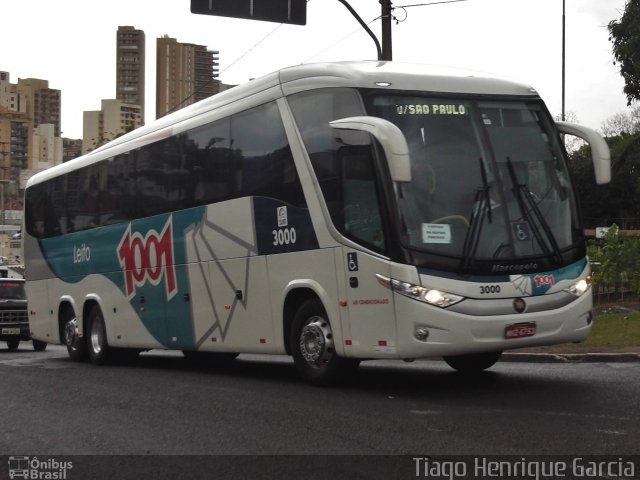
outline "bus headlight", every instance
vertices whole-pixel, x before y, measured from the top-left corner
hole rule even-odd
[[[567,291],[577,296],[583,295],[591,286],[592,279],[590,275],[585,278],[578,281],[567,289]]]
[[[439,290],[396,280],[379,274],[375,274],[379,283],[404,296],[436,306],[445,308],[462,301],[464,297]]]

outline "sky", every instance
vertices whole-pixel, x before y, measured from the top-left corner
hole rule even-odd
[[[10,81],[17,84],[18,78],[48,79],[50,88],[62,90],[62,136],[81,139],[83,111],[100,110],[101,99],[115,98],[116,66],[116,33],[118,26],[128,25],[144,31],[146,38],[146,96],[145,115],[148,122],[155,118],[155,47],[157,38],[167,35],[183,43],[199,44],[220,52],[220,81],[229,84],[238,84],[291,65],[316,62],[376,59],[375,44],[339,0],[309,0],[307,7],[307,24],[303,26],[191,14],[189,0],[111,0],[104,2],[81,0],[22,0],[3,3],[0,36],[0,71],[10,71]],[[393,0],[395,21],[392,26],[393,60],[456,68],[513,79],[529,84],[538,91],[555,117],[562,112],[562,0],[465,0],[446,3],[441,0]],[[565,111],[584,125],[600,130],[602,122],[616,114],[628,112],[619,67],[615,65],[606,26],[611,20],[621,18],[626,0],[566,0]],[[378,0],[348,0],[350,4],[379,38],[381,8]]]

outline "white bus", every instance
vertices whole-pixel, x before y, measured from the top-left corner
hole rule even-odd
[[[577,203],[560,134],[576,134],[591,143],[597,183],[606,183],[610,175],[609,151],[603,139],[593,131],[573,124],[554,123],[538,94],[527,85],[388,62],[348,62],[290,67],[208,98],[125,135],[88,154],[33,176],[26,186],[24,244],[31,333],[39,341],[66,344],[70,357],[103,364],[118,354],[154,349],[177,349],[187,357],[223,361],[244,353],[290,354],[304,379],[324,385],[342,379],[364,359],[413,359],[437,356],[460,371],[480,371],[493,365],[505,349],[580,341],[588,336],[593,320],[589,269]]]

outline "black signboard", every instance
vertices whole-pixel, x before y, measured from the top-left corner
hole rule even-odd
[[[306,0],[191,0],[191,13],[247,19],[302,25],[306,25]]]

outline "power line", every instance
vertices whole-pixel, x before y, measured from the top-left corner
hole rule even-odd
[[[219,73],[223,73],[236,63],[246,56],[248,54],[263,42],[277,30],[281,27],[282,27],[283,23],[282,23],[277,26],[270,32],[253,46],[235,60],[223,70]]]
[[[319,55],[332,48],[336,45],[340,43],[348,38],[353,35],[363,30],[362,27],[360,27],[327,47],[320,51],[303,61],[300,63],[305,63]],[[378,16],[366,24],[369,25],[380,18],[382,17]]]
[[[236,63],[239,61],[263,42],[277,30],[281,27],[282,27],[283,23],[281,23],[259,41],[252,47],[235,60],[219,73],[223,73]],[[311,2],[311,0],[307,0],[307,4]]]
[[[261,44],[281,27],[285,24],[280,23],[272,30],[255,44],[245,52],[228,65],[224,70],[220,71],[220,74],[224,73],[230,68],[241,60]],[[454,3],[464,2],[469,0],[442,0],[433,2],[417,4],[403,5],[393,6],[393,8],[407,8],[432,5]],[[362,27],[355,30],[332,44],[303,61],[301,63],[305,63],[337,45],[356,33],[360,32],[363,28]],[[215,81],[213,78],[208,83],[203,86],[200,90],[196,91],[181,101],[165,114],[171,113],[179,108],[198,93]],[[380,16],[376,17],[366,24],[367,26],[381,18]],[[308,4],[312,0],[307,0]]]
[[[165,116],[175,111],[180,108],[188,101],[216,81],[215,77],[211,79],[199,89],[195,91],[188,96],[183,99],[166,112]],[[284,24],[281,23],[271,31],[253,46],[244,53],[230,64],[223,70],[219,74],[223,73],[253,50],[263,42]]]
[[[441,4],[454,3],[463,2],[469,0],[441,0],[443,1],[438,1],[434,2],[417,4],[392,6],[394,7],[392,8],[408,8],[412,7],[425,6]]]

